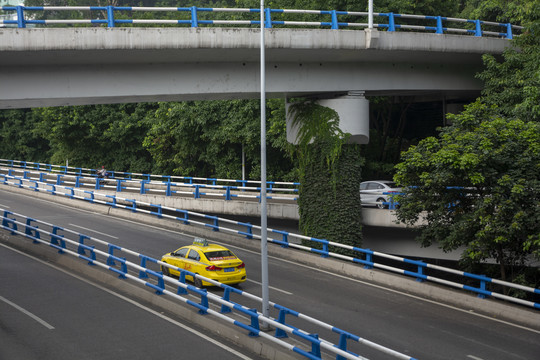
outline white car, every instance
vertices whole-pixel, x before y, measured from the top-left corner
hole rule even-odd
[[[393,208],[393,206],[389,206],[390,203],[393,203],[392,197],[392,193],[399,193],[403,190],[395,185],[394,181],[384,180],[375,180],[373,181],[369,181],[361,182],[360,187],[360,196],[362,205],[367,206],[376,206],[381,209],[388,208],[388,207]]]

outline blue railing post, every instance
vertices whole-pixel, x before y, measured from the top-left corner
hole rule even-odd
[[[437,34],[443,34],[442,19],[442,17],[441,16],[437,16],[437,20],[436,31]]]
[[[191,27],[198,27],[197,11],[197,7],[196,6],[192,6],[191,9]]]
[[[265,22],[264,27],[267,28],[272,28],[271,11],[271,9],[269,8],[265,8]]]
[[[340,336],[339,345],[338,347],[340,350],[347,351],[347,340],[348,336],[345,333],[341,333]],[[343,356],[337,355],[336,358],[336,360],[346,360]]]
[[[332,10],[331,14],[332,22],[331,29],[338,29],[338,23],[336,10]]]
[[[309,336],[314,338],[315,340],[316,341],[312,341],[312,349],[311,354],[315,356],[317,358],[321,358],[321,353],[320,346],[319,335],[317,334],[310,334]]]
[[[171,185],[170,181],[168,182],[166,184],[166,196],[171,196]],[[168,179],[170,180],[170,178]]]
[[[9,213],[10,214],[14,214],[12,212],[5,210],[4,213],[3,218],[2,225],[4,228],[5,229],[11,229],[11,234],[13,235],[17,234],[14,232],[17,231],[17,225],[14,218],[8,218]],[[11,228],[9,225],[10,223],[12,226]]]
[[[82,234],[79,234],[79,239],[78,254],[83,255],[85,255],[84,246],[84,239],[89,239],[91,238],[87,236]]]
[[[31,237],[34,238],[33,241],[33,243],[38,243],[40,242],[35,239],[40,239],[40,234],[38,230],[37,231],[38,226],[33,227],[30,223],[33,221],[37,221],[36,220],[31,218],[27,218],[26,222],[25,235],[26,233],[27,237]]]
[[[147,267],[146,263],[147,259],[147,257],[143,255],[139,255],[141,259],[140,267],[141,265],[141,267],[146,269]],[[139,278],[142,279],[148,278],[148,276],[145,270],[140,270],[139,274]]]
[[[229,286],[225,286],[227,287],[224,287],[224,294],[222,298],[222,299],[226,301],[230,301],[230,293],[231,289]],[[223,303],[220,312],[223,313],[229,313],[232,311],[230,307],[224,304]]]
[[[475,36],[480,37],[482,37],[481,21],[479,20],[475,20]]]
[[[281,324],[285,325],[285,318],[288,310],[281,308],[279,312],[278,319],[277,321]],[[288,336],[286,332],[282,329],[280,328],[276,328],[276,331],[274,336],[277,338],[287,338]]]
[[[66,244],[63,238],[65,236],[63,235],[58,235],[58,230],[65,230],[61,227],[55,226],[53,226],[50,242],[51,245],[58,248],[59,246],[58,253],[62,254],[65,251],[61,250],[66,248]]]
[[[107,26],[110,27],[115,27],[114,11],[114,7],[112,6],[107,6]]]
[[[506,23],[508,24],[505,24],[507,30],[506,34],[506,38],[509,39],[513,39],[512,29],[512,25],[510,23]]]
[[[388,14],[389,18],[388,31],[394,32],[395,30],[395,23],[394,14],[395,13],[391,12],[389,13]]]
[[[17,11],[17,24],[19,28],[26,28],[26,22],[24,18],[24,6],[17,6],[16,9],[17,7],[16,13]]]

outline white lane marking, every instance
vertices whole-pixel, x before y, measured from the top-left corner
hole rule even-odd
[[[118,237],[104,233],[88,228],[87,228],[74,224],[71,223],[67,225],[71,226],[76,227],[81,229],[93,232],[101,235],[111,237],[109,238],[119,239],[119,237]]]
[[[485,360],[482,358],[471,355],[467,355],[467,358],[470,358],[474,360]]]
[[[0,207],[8,209],[11,208],[9,206],[2,204],[0,204]]]
[[[8,300],[1,296],[0,295],[0,300],[10,305],[24,314],[28,316],[50,330],[54,330],[54,327],[39,317],[35,315],[27,310]]]
[[[293,295],[293,293],[277,288],[270,286],[269,287],[269,288],[274,290],[279,291],[288,295]],[[252,282],[258,284],[258,285],[262,285],[261,283],[251,279],[247,279],[246,281]]]
[[[135,301],[92,282],[79,276],[69,272],[50,263],[44,261],[33,256],[0,243],[1,246],[25,256],[39,262],[52,268],[86,283],[108,293],[144,310],[169,322],[185,330],[190,332],[219,347],[235,355],[244,360],[254,360],[250,357],[241,353],[234,349],[194,329],[162,314]],[[0,299],[3,299],[1,295]]]

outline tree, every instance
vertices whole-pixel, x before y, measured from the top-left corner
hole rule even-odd
[[[174,103],[162,103],[157,111],[148,117],[152,126],[144,141],[144,145],[152,155],[156,163],[156,170],[170,174],[241,179],[241,162],[242,146],[245,153],[247,177],[251,179],[260,179],[260,106],[257,100],[234,100],[232,101],[205,101]],[[288,179],[294,165],[286,148],[284,111],[282,102],[270,101],[268,105],[267,135],[268,147],[267,152],[268,180],[279,180]]]
[[[540,124],[536,122],[502,118],[495,109],[476,101],[464,113],[450,117],[455,124],[442,130],[439,139],[432,137],[423,140],[403,154],[401,163],[397,165],[396,181],[404,187],[404,195],[399,198],[400,207],[397,211],[397,218],[410,226],[420,220],[427,221],[421,227],[420,239],[423,246],[428,246],[437,241],[445,252],[466,246],[464,257],[475,262],[480,262],[493,257],[500,265],[502,279],[506,278],[505,270],[507,265],[525,264],[531,254],[540,259]]]

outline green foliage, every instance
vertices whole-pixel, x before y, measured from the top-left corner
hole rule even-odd
[[[360,150],[358,145],[345,145],[350,134],[344,134],[339,127],[339,115],[333,110],[310,101],[300,100],[291,105],[289,111],[293,118],[293,125],[299,128],[297,139],[298,143],[297,151],[300,162],[299,169],[301,187],[299,192],[300,229],[309,236],[355,246],[361,246],[361,209],[359,197],[359,189],[361,166]],[[320,244],[307,241],[306,245],[321,248]],[[340,253],[348,253],[342,249],[330,249]]]
[[[8,110],[0,111],[0,156],[5,159],[23,159],[27,161],[40,162],[45,162],[49,160],[49,148],[48,141],[37,134],[34,129],[39,120],[35,113],[27,109],[28,110]]]
[[[51,163],[64,163],[67,159],[71,163],[83,167],[96,168],[103,165],[112,170],[121,171],[146,172],[150,170],[151,158],[149,154],[141,145],[148,126],[144,120],[147,111],[155,105],[142,103],[140,104],[105,105],[44,108],[33,109],[33,113],[40,119],[34,130],[35,134],[47,140],[51,149],[49,159]]]
[[[154,157],[156,171],[180,175],[195,174],[206,177],[241,178],[241,164],[242,145],[244,149],[246,166],[246,177],[252,179],[260,179],[260,103],[256,100],[235,100],[233,101],[209,101],[174,103],[162,103],[155,113],[149,115],[148,121],[153,124],[143,144]],[[267,171],[269,180],[282,180],[292,171],[292,162],[285,146],[287,146],[284,129],[285,125],[284,115],[276,116],[276,114],[283,113],[283,105],[275,101],[268,103],[267,114],[271,114],[267,120]]]
[[[476,263],[493,257],[501,265],[524,264],[530,255],[540,257],[540,123],[500,117],[494,108],[478,102],[469,106],[464,113],[452,117],[454,125],[442,130],[439,139],[432,137],[422,140],[418,145],[412,147],[402,155],[402,162],[396,166],[397,172],[395,180],[405,188],[397,214],[398,220],[413,225],[418,219],[425,219],[428,224],[422,225],[421,242],[426,247],[437,241],[445,251],[456,249],[461,246],[467,247],[464,256]]]

